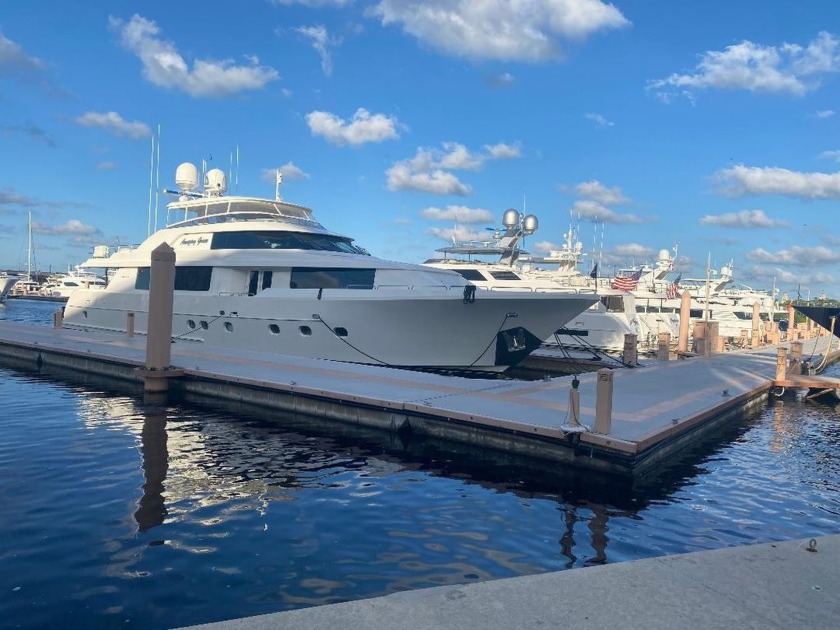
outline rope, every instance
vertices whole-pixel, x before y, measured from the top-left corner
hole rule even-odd
[[[828,347],[825,353],[819,366],[818,365],[815,369],[818,374],[825,369],[831,349],[832,342],[834,337],[834,330],[836,322],[836,317],[831,317],[831,324],[829,340]],[[812,354],[812,358],[815,351],[816,347],[816,343],[815,342],[814,347]]]
[[[316,321],[319,321],[340,340],[348,346],[357,352],[371,360],[385,367],[396,367],[365,352],[348,341],[345,337],[338,335],[333,327],[332,327],[319,316]],[[492,336],[491,340],[484,349],[467,367],[471,368],[476,364],[492,345],[496,341],[498,334],[502,329],[506,321],[511,317],[509,313],[505,315],[496,333]]]

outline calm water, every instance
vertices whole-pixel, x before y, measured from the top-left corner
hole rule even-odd
[[[840,406],[780,400],[706,441],[655,477],[634,484],[529,467],[460,448],[431,442],[407,443],[373,432],[354,432],[326,423],[249,410],[179,404],[163,407],[146,405],[135,390],[73,374],[38,374],[22,366],[0,366],[0,627],[166,628],[388,594],[396,591],[538,573],[704,549],[840,533]],[[0,318],[50,325],[56,305],[14,300],[0,307]]]

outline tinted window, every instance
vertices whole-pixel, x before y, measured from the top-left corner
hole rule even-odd
[[[496,279],[501,280],[521,280],[515,273],[508,271],[491,271],[491,275]]]
[[[175,290],[194,291],[208,291],[210,287],[210,282],[212,274],[212,267],[176,267],[175,272]],[[150,282],[150,268],[146,267],[142,268],[138,268],[135,284],[135,288],[139,290],[149,290]]]
[[[472,269],[456,269],[455,271],[467,280],[474,281],[486,281],[485,277],[480,271]]]
[[[320,268],[293,268],[291,274],[290,287],[299,289],[312,288],[334,288],[367,289],[373,288],[375,273],[374,269],[321,268]]]
[[[366,251],[352,244],[351,239],[332,235],[290,231],[245,231],[241,232],[221,232],[213,234],[211,249],[298,249],[335,251],[368,255]]]

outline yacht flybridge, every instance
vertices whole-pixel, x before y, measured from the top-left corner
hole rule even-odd
[[[456,272],[374,258],[348,238],[324,229],[308,208],[281,200],[279,172],[275,200],[228,195],[224,172],[216,168],[205,173],[203,187],[198,189],[198,168],[187,162],[176,169],[177,200],[167,206],[167,226],[152,234],[138,247],[112,250],[101,245],[81,267],[107,270],[108,286],[104,289],[77,288],[67,301],[63,325],[68,328],[103,331],[126,331],[127,312],[134,312],[136,333],[146,333],[151,252],[164,242],[174,249],[176,257],[173,318],[173,341],[211,344],[231,348],[368,364],[425,369],[502,371],[522,360],[547,337],[598,300],[594,294],[533,294],[476,292],[475,287]]]

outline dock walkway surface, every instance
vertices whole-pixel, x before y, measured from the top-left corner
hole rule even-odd
[[[837,628],[840,608],[840,535],[801,540],[733,547],[454,586],[435,587],[368,599],[193,626],[190,630],[311,630],[431,630],[444,629],[475,630],[509,630],[513,628],[566,628],[581,630],[611,628],[657,630],[795,629],[800,630]]]
[[[775,376],[778,350],[776,346],[670,361],[648,360],[638,367],[613,370],[612,424],[608,433],[594,433],[598,373],[579,374],[580,422],[589,430],[569,433],[571,377],[528,381],[475,379],[266,353],[236,351],[194,342],[178,341],[172,344],[171,364],[184,372],[172,385],[208,400],[221,398],[279,408],[392,431],[408,430],[546,460],[613,473],[635,473],[684,446],[694,436],[767,397]],[[0,355],[39,366],[50,365],[140,381],[136,371],[144,366],[146,337],[86,332],[0,321]],[[830,351],[833,336],[824,336],[802,341],[804,359]]]

